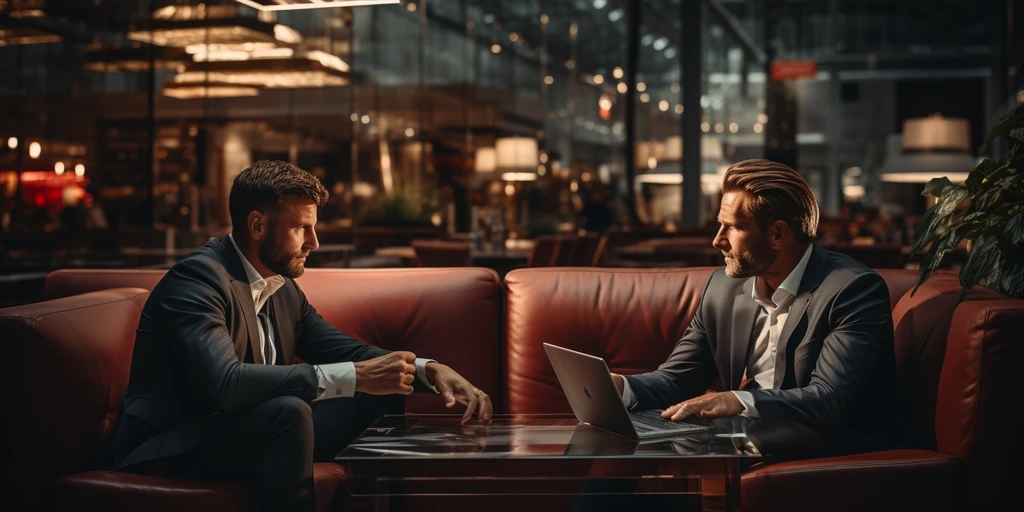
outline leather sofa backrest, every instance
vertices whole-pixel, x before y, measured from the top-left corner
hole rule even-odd
[[[425,269],[309,269],[296,281],[309,301],[326,320],[343,331],[365,342],[393,350],[407,350],[449,365],[491,396],[496,408],[501,406],[501,337],[500,326],[502,306],[501,287],[496,273],[492,270],[476,268]],[[136,286],[152,290],[165,271],[139,270],[83,270],[58,270],[48,276],[44,289],[48,298],[120,286]],[[450,412],[437,397],[416,394],[407,399],[406,411],[416,413],[433,413]]]
[[[101,448],[117,419],[123,395],[127,385],[136,330],[148,290],[135,288],[120,288],[100,291],[0,310],[0,330],[3,334],[0,350],[6,362],[3,373],[4,385],[5,433],[3,437],[5,476],[18,475],[16,491],[29,496],[55,477],[79,471],[98,460]]]
[[[515,270],[506,275],[507,301],[505,337],[506,369],[505,373],[506,409],[508,413],[565,413],[571,410],[541,344],[547,342],[603,358],[613,372],[630,374],[649,371],[665,360],[686,328],[698,304],[703,288],[714,267],[680,269],[540,268]]]
[[[167,271],[163,270],[131,269],[63,269],[51,272],[45,280],[43,295],[45,300],[49,300],[102,290],[114,288],[142,288],[151,291]]]
[[[392,350],[408,350],[420,357],[431,358],[450,366],[491,396],[495,407],[500,407],[501,325],[502,296],[498,276],[492,269],[467,268],[444,268],[309,270],[297,281],[310,302],[329,323],[362,341]],[[439,397],[418,393],[406,398],[406,411],[416,413],[450,413]]]
[[[594,269],[564,268],[515,270],[506,276],[507,299],[505,347],[506,367],[505,377],[507,413],[567,413],[571,410],[541,344],[547,342],[604,358],[613,372],[629,374],[651,371],[664,362],[685,330],[695,312],[707,280],[715,268],[699,267],[679,269]],[[899,298],[916,283],[918,272],[903,270],[884,270],[879,272],[889,287],[891,297]]]

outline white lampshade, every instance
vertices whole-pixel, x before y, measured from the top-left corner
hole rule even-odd
[[[969,123],[967,119],[959,118],[946,118],[938,114],[923,118],[909,119],[903,122],[902,151],[957,151],[967,153],[971,152],[970,142]]]
[[[481,147],[476,150],[474,161],[474,171],[482,173],[492,172],[496,170],[496,151],[494,147]]]
[[[536,171],[539,159],[538,143],[536,139],[527,137],[506,137],[497,139],[495,146],[497,168],[504,171],[515,170],[523,170]]]
[[[896,183],[926,183],[936,177],[946,177],[955,182],[963,182],[967,177],[969,172],[976,164],[977,159],[967,152],[943,152],[925,151],[905,152],[901,150],[905,145],[901,134],[891,134],[887,142],[887,157],[880,170],[881,181]]]

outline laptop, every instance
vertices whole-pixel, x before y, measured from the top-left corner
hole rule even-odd
[[[698,415],[679,422],[673,422],[660,417],[662,410],[631,412],[627,410],[615,385],[607,365],[603,359],[544,342],[545,351],[574,413],[579,421],[600,429],[632,439],[644,440],[711,431],[711,425]]]

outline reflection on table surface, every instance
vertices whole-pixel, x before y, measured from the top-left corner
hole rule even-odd
[[[609,433],[580,423],[572,415],[497,415],[488,426],[476,420],[461,426],[459,415],[389,415],[381,418],[338,456],[336,460],[451,458],[472,459],[518,459],[541,458],[549,459],[598,458],[670,458],[693,457],[734,458],[759,458],[744,451],[743,418],[714,421],[712,430],[640,442]]]

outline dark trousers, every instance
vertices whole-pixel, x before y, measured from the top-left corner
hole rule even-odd
[[[197,448],[171,461],[171,472],[185,476],[219,479],[240,479],[253,481],[259,493],[263,511],[313,511],[315,507],[313,476],[313,463],[330,461],[382,414],[401,414],[404,409],[404,396],[376,396],[358,393],[354,397],[324,400],[311,405],[296,397],[278,397],[226,417],[205,434]]]

